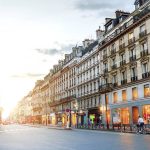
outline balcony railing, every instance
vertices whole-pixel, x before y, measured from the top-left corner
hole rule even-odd
[[[118,83],[116,82],[111,84],[114,86],[112,87],[117,87],[118,85]]]
[[[134,55],[130,57],[130,62],[137,60],[136,59],[136,55]]]
[[[137,76],[133,76],[132,78],[131,76],[131,82],[137,81]]]
[[[119,49],[121,49],[125,48],[125,43],[124,43],[120,45],[119,44]]]
[[[139,38],[143,38],[145,35],[146,37],[147,31],[148,30],[145,30],[139,33]]]
[[[121,80],[121,85],[123,85],[127,83],[127,79],[123,79],[125,80]]]
[[[128,40],[129,45],[134,43],[135,41],[135,37],[132,38]]]
[[[142,74],[142,78],[144,79],[150,77],[150,72],[146,72]]]
[[[111,50],[111,55],[115,53],[116,53],[116,49],[115,48]]]
[[[120,63],[120,66],[122,66],[126,64],[126,60],[122,60]]]
[[[141,57],[147,56],[148,54],[148,50],[145,50],[141,51]]]
[[[112,69],[116,69],[117,68],[117,64],[115,64],[111,66]]]
[[[100,85],[99,88],[100,93],[110,92],[112,89],[112,84],[110,83],[106,83],[108,84]]]

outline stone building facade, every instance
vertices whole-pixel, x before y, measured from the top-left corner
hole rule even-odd
[[[56,125],[57,124],[66,126],[68,121],[72,126],[77,124],[82,125],[87,124],[90,119],[94,125],[95,124],[102,123],[107,126],[120,123],[125,124],[132,124],[137,122],[138,115],[141,115],[144,119],[145,123],[149,123],[150,117],[150,41],[150,0],[135,0],[135,10],[131,13],[118,10],[115,12],[116,18],[106,18],[105,22],[104,31],[99,28],[96,32],[97,37],[96,40],[91,40],[87,39],[83,41],[83,46],[73,47],[71,54],[66,54],[64,60],[60,60],[57,65],[53,66],[48,75],[45,76],[44,80],[38,82],[32,91],[32,113],[33,119],[38,121],[43,124],[48,123]]]

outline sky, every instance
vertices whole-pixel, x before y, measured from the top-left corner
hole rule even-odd
[[[83,40],[87,38],[91,38],[95,39],[95,31],[101,26],[102,30],[105,23],[105,17],[115,17],[114,11],[118,10],[122,10],[132,12],[134,9],[134,0],[128,0],[124,1],[118,0],[108,1],[110,0],[76,0],[0,0],[0,67],[1,71],[0,76],[0,104],[4,109],[4,116],[6,117],[12,109],[17,103],[21,99],[28,94],[29,91],[33,89],[36,81],[42,79],[47,74],[48,74],[53,65],[57,63],[59,59],[63,59],[65,53],[70,53],[73,46],[77,45],[81,45]]]

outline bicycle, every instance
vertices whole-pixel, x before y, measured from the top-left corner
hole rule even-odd
[[[142,125],[137,124],[137,129],[136,133],[139,134],[146,134],[146,132],[144,124]]]

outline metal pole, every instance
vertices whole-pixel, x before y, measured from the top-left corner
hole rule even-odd
[[[72,118],[71,113],[71,101],[70,104],[70,115],[69,119],[70,117],[69,123],[69,127],[71,127],[71,118],[72,120],[71,116]]]

